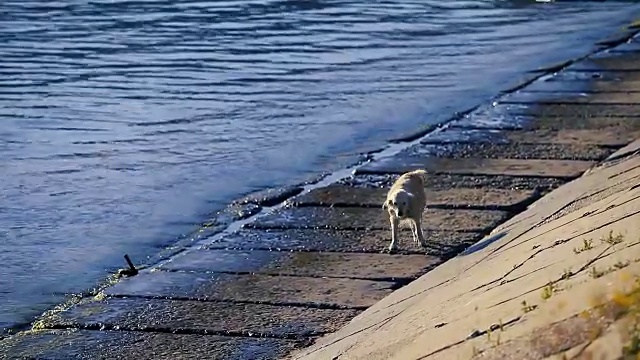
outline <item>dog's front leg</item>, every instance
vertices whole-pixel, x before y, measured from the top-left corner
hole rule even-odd
[[[394,216],[390,216],[390,220],[392,237],[390,245],[388,249],[389,253],[391,253],[395,251],[397,246],[398,230],[399,224],[399,219]]]

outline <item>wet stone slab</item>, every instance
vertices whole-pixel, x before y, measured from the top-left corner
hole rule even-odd
[[[520,207],[524,204],[529,203],[536,195],[536,191],[466,188],[440,189],[432,189],[426,188],[427,206],[436,207],[451,207],[455,208],[476,207],[482,207],[506,210]],[[374,188],[352,187],[337,184],[318,188],[289,200],[292,205],[297,206],[355,206],[380,208],[386,197],[389,187],[381,188]]]
[[[591,83],[584,81],[576,81],[565,83],[541,79],[524,88],[515,92],[504,95],[501,99],[507,99],[507,98],[523,96],[524,97],[548,96],[552,97],[565,96],[585,96],[585,94],[592,94],[595,90],[592,88]]]
[[[301,208],[283,208],[245,225],[245,228],[262,229],[272,229],[315,228],[354,230],[381,230],[389,228],[389,221],[387,215],[379,208],[340,208],[318,207],[303,207]],[[442,209],[425,209],[423,216],[423,227],[428,230],[479,231],[488,231],[503,221],[509,216],[508,212],[493,210],[476,210],[458,209],[454,210]]]
[[[563,102],[561,103],[569,102],[582,103],[595,102],[594,100],[593,93],[589,93],[585,91],[583,92],[568,93],[564,92],[546,92],[548,93],[541,92],[521,91],[506,95],[499,100],[497,104],[531,104],[533,105],[541,103],[554,103]],[[604,102],[605,101],[616,103],[613,97],[608,96],[606,97],[602,97]]]
[[[206,245],[210,249],[234,249],[245,250],[262,249],[277,252],[302,251],[309,252],[327,252],[325,251],[351,253],[355,252],[366,253],[378,253],[388,247],[390,239],[390,230],[351,231],[347,230],[323,229],[269,229],[265,230],[243,229],[227,236],[220,241]],[[429,241],[429,246],[426,253],[440,258],[446,258],[448,254],[455,253],[461,248],[471,245],[480,239],[483,235],[479,232],[433,231],[427,231],[423,233]],[[424,254],[425,250],[413,242],[409,231],[405,229],[402,233],[399,243],[399,253],[412,254]]]
[[[248,218],[258,213],[262,210],[262,206],[250,202],[241,204],[237,203],[231,204],[223,209],[215,213],[210,215],[208,220],[201,224],[198,229],[179,238],[170,245],[162,249],[147,260],[147,263],[154,263],[171,258],[171,257],[204,238],[210,237],[223,231],[230,224],[236,221]]]
[[[271,251],[233,250],[205,251],[193,250],[188,252],[184,252],[173,257],[159,266],[158,269],[169,270],[194,271],[200,271],[226,273],[250,273],[279,260],[284,255],[277,252]]]
[[[627,94],[635,97],[640,88],[640,77],[636,79],[631,79],[627,77],[625,81],[598,81],[598,79],[588,79],[565,82],[555,81],[547,81],[535,83],[523,90],[523,93],[531,93],[545,91],[557,91],[558,95],[561,92],[573,92],[573,94],[567,94],[567,96],[576,97],[576,101],[608,104],[623,103],[637,103],[637,99],[628,99],[622,98],[616,99],[617,95],[622,95]],[[633,74],[640,75],[640,72]],[[587,99],[592,96],[594,99]]]
[[[441,261],[436,257],[421,255],[395,255],[368,253],[285,252],[279,252],[260,250],[248,251],[236,250],[222,250],[204,249],[187,253],[162,266],[160,268],[175,271],[187,271],[208,272],[227,271],[218,265],[222,257],[224,263],[230,263],[234,260],[243,263],[238,266],[234,266],[232,271],[241,271],[247,273],[299,276],[324,277],[335,277],[393,281],[400,278],[414,278],[423,274]],[[250,256],[254,253],[257,258],[263,257],[263,253],[278,255],[277,259],[266,265],[258,268],[252,263]]]
[[[614,55],[619,55],[623,54],[625,55],[640,52],[640,43],[636,41],[631,41],[617,46],[611,49],[607,50],[607,53]]]
[[[603,71],[622,71],[633,72],[629,76],[630,80],[634,80],[634,72],[636,77],[640,76],[640,51],[635,53],[626,53],[623,57],[618,54],[609,52],[605,52],[592,55],[582,61],[570,65],[564,70],[575,71],[594,71],[598,72]],[[637,43],[633,46],[638,47]]]
[[[602,114],[593,116],[584,113],[560,113],[548,112],[540,116],[534,116],[532,106],[524,104],[499,104],[491,107],[484,107],[466,117],[452,122],[450,128],[494,130],[533,130],[540,129],[563,130],[573,129],[596,130],[615,127],[621,130],[627,129],[635,131],[640,130],[640,116],[636,114],[619,115],[614,113]]]
[[[603,159],[614,152],[616,148],[608,147],[585,143],[540,143],[530,142],[526,142],[528,136],[524,135],[521,142],[512,142],[504,143],[483,141],[473,142],[461,142],[442,145],[420,144],[407,149],[404,153],[415,156],[455,159],[475,158],[498,159],[506,158],[513,159],[572,160],[579,160],[586,161]],[[504,134],[504,139],[509,140],[509,134]]]
[[[233,202],[233,204],[241,205],[250,204],[255,204],[261,206],[273,206],[280,203],[288,198],[296,195],[303,191],[303,188],[298,186],[293,186],[291,187],[286,187],[270,189],[265,190],[250,194],[240,199]]]
[[[599,127],[595,129],[521,129],[502,129],[467,127],[461,126],[450,127],[429,135],[420,141],[420,144],[432,146],[425,146],[425,154],[432,153],[439,157],[470,157],[464,153],[460,155],[456,153],[455,148],[461,146],[472,148],[479,154],[475,157],[484,157],[485,152],[489,157],[500,157],[500,152],[504,153],[504,158],[526,158],[528,153],[549,154],[543,156],[559,159],[597,155],[599,151],[606,151],[601,146],[620,146],[636,139],[625,128],[614,125],[603,128]],[[640,120],[635,124],[640,131]],[[534,122],[530,122],[529,126],[535,126]]]
[[[586,128],[578,126],[580,122],[590,118],[598,118],[604,122],[613,120],[608,118],[615,117],[622,118],[626,121],[636,121],[639,115],[633,111],[636,105],[608,105],[560,104],[547,104],[541,105],[519,104],[495,104],[497,105],[486,107],[482,107],[468,116],[451,124],[459,127],[466,126],[473,128],[475,124],[479,124],[486,123],[486,126],[481,126],[478,128],[492,128],[494,123],[500,123],[500,119],[506,122],[513,121],[520,125],[520,128],[527,129],[539,127],[542,115],[551,118],[568,118],[567,124],[575,124],[574,126],[562,127],[566,129],[571,128]],[[604,110],[597,113],[590,113],[587,109],[597,109]],[[603,123],[599,127],[613,126],[611,124]],[[621,112],[616,112],[617,108],[625,110]],[[598,128],[590,124],[590,128],[596,129]],[[546,110],[544,113],[539,110]]]
[[[508,104],[498,104],[493,107],[494,111],[514,115],[521,115],[535,117],[538,122],[540,117],[568,117],[577,118],[600,117],[637,117],[640,109],[640,104],[629,104],[619,105],[575,103],[545,104],[534,106],[527,104]]]
[[[449,128],[439,132],[437,136],[426,136],[420,144],[435,145],[439,147],[446,149],[442,153],[451,152],[450,157],[457,157],[449,144],[473,146],[478,144],[478,152],[486,152],[485,148],[493,146],[494,151],[487,154],[492,157],[499,157],[500,150],[506,154],[502,157],[512,158],[516,157],[521,158],[526,157],[526,152],[549,153],[549,158],[561,159],[581,156],[581,154],[595,154],[599,151],[606,151],[600,147],[623,146],[637,138],[632,137],[640,132],[640,121],[638,121],[638,131],[629,133],[627,128],[616,126],[594,129],[531,129],[509,130],[482,129],[458,127]],[[563,151],[571,155],[561,155]]]
[[[485,142],[497,144],[504,144],[508,143],[508,139],[504,135],[504,131],[497,129],[479,129],[473,128],[469,129],[461,128],[445,128],[426,135],[419,143],[425,144],[444,145],[449,144]]]
[[[314,306],[336,308],[366,308],[391,292],[397,285],[393,282],[329,278],[291,277],[264,275],[237,275],[154,271],[141,273],[135,277],[123,279],[112,287],[105,289],[105,295],[119,297],[139,297],[183,299],[259,303],[278,305]]]
[[[370,162],[356,169],[355,173],[359,175],[366,174],[400,174],[417,169],[424,169],[428,172],[439,174],[478,175],[491,175],[533,177],[549,177],[567,180],[576,178],[597,162],[591,161],[563,160],[531,159],[507,159],[463,158],[453,159],[430,157],[414,155],[408,150],[394,157]]]
[[[295,339],[319,335],[336,330],[358,314],[359,310],[324,309],[286,306],[198,301],[129,298],[111,298],[100,301],[91,301],[77,305],[68,310],[45,318],[41,324],[48,328],[73,328],[97,329],[101,328],[134,331],[145,331],[194,333],[214,335],[221,335],[290,338]]]
[[[547,105],[560,104],[564,103],[569,104],[583,104],[591,106],[614,106],[619,104],[624,105],[636,105],[640,104],[640,94],[632,93],[618,92],[614,94],[607,92],[617,88],[614,86],[596,86],[596,92],[588,92],[571,94],[567,93],[545,93],[523,92],[511,94],[506,96],[499,101],[500,104],[530,104],[534,105],[538,104]]]
[[[115,331],[63,330],[45,330],[17,335],[0,342],[0,359],[35,359],[58,360],[85,359],[162,359],[170,360],[181,359],[201,359],[204,353],[208,359],[227,360],[265,359],[279,358],[304,344],[298,341],[264,338],[254,338],[144,332]]]
[[[425,181],[425,187],[432,189],[441,189],[445,190],[449,189],[470,188],[482,189],[486,188],[510,190],[537,190],[544,193],[556,188],[566,181],[562,179],[552,178],[543,178],[497,175],[470,175],[448,174],[430,174]],[[396,174],[392,173],[388,174],[383,173],[381,174],[365,174],[355,175],[341,180],[336,183],[346,186],[374,188],[385,187],[390,187],[400,174]]]
[[[636,131],[631,131],[622,127],[613,126],[595,130],[587,129],[546,129],[519,131],[511,131],[504,134],[512,142],[516,143],[520,142],[556,144],[578,145],[577,149],[586,151],[587,153],[591,149],[605,153],[617,148],[622,147],[640,137],[640,128]],[[637,124],[640,125],[640,120]]]
[[[636,76],[633,71],[605,71],[607,70],[597,71],[566,70],[557,73],[553,76],[547,79],[546,81],[555,82],[572,82],[577,81],[582,82],[587,81],[591,82],[593,81],[604,82],[621,82],[625,81],[627,76]]]
[[[627,26],[617,32],[607,35],[603,38],[595,43],[596,46],[600,47],[601,50],[609,49],[631,41],[635,41],[636,39],[637,30],[632,26]]]
[[[615,131],[626,132],[632,134],[637,133],[640,129],[640,117],[587,117],[583,118],[575,117],[565,117],[552,116],[548,117],[540,117],[538,121],[530,130],[550,129],[555,130],[569,129],[578,130],[609,131],[615,128]]]
[[[505,111],[510,109],[504,109],[504,104],[499,108],[494,104],[483,106],[464,116],[449,123],[449,128],[481,129],[488,130],[517,130],[526,128],[530,124],[536,120],[522,111],[517,112]]]

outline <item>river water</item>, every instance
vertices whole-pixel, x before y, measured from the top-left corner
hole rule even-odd
[[[62,294],[84,291],[123,265],[123,252],[140,261],[189,232],[210,213],[246,193],[270,187],[294,184],[352,163],[355,154],[481,102],[512,85],[528,70],[587,53],[596,41],[616,31],[640,13],[640,6],[629,2],[589,2],[479,1],[230,0],[226,1],[188,0],[4,0],[0,1],[0,239],[0,329],[26,323],[61,299]]]

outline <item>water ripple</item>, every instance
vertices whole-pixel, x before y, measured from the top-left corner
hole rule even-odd
[[[51,294],[81,291],[118,265],[124,252],[140,260],[190,230],[205,215],[247,191],[302,181],[323,171],[342,166],[350,158],[331,154],[354,153],[420,126],[442,120],[452,112],[473,105],[512,84],[526,70],[585,53],[606,29],[613,31],[636,14],[639,6],[628,2],[581,2],[541,4],[525,0],[412,1],[386,0],[367,2],[348,0],[102,0],[80,1],[3,0],[0,4],[0,136],[1,176],[0,231],[0,327],[26,320],[58,299]]]

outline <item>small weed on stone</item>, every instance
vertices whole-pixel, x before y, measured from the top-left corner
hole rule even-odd
[[[587,251],[593,249],[593,240],[591,239],[583,239],[583,246],[579,248],[574,248],[573,250],[575,254],[579,254],[585,251]]]
[[[541,297],[543,300],[546,300],[552,297],[553,293],[557,290],[553,282],[549,282],[542,290]]]
[[[623,351],[625,358],[640,358],[640,278],[635,278],[633,289],[627,293],[617,293],[613,296],[612,300],[618,309],[618,316],[625,315],[624,325],[621,329],[622,333],[622,338],[624,342]]]
[[[613,266],[616,270],[625,268],[626,267],[630,264],[630,261],[618,261],[618,262],[613,265]]]
[[[589,272],[590,277],[596,279],[601,277],[606,274],[604,273],[606,272],[598,270],[594,265]]]
[[[611,266],[603,270],[598,270],[594,265],[589,272],[590,277],[596,279],[613,272],[624,268],[628,266],[631,263],[628,261],[619,261],[617,262]]]
[[[522,311],[525,313],[531,312],[537,308],[537,305],[529,305],[524,299],[521,304],[522,304]]]
[[[624,240],[624,235],[620,234],[620,233],[614,236],[612,231],[610,231],[608,235],[608,236],[601,238],[601,241],[610,245],[614,245],[622,243]]]

